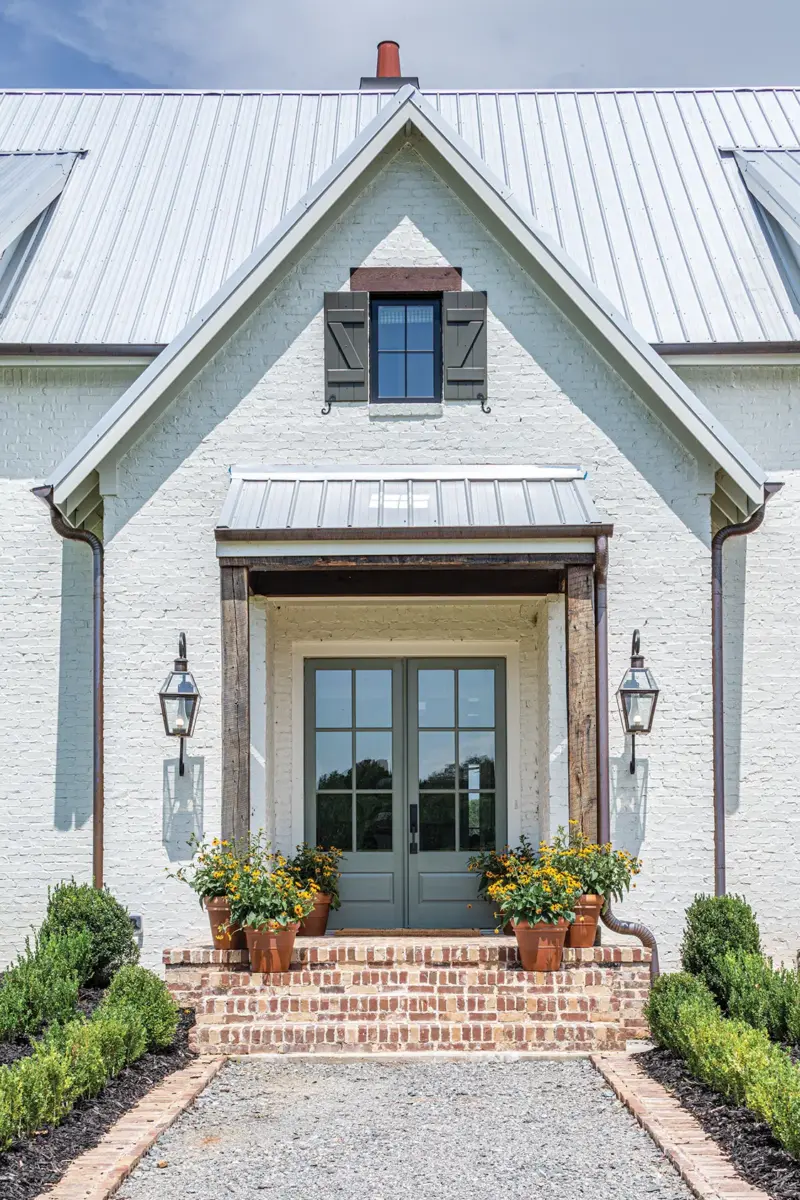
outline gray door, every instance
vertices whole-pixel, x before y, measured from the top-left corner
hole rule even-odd
[[[491,909],[476,900],[477,877],[466,870],[467,859],[476,850],[504,844],[506,836],[505,739],[505,671],[502,659],[307,660],[305,677],[306,783],[306,840],[322,845],[335,845],[345,851],[341,881],[342,909],[331,917],[332,928],[446,928],[489,927],[493,922]]]

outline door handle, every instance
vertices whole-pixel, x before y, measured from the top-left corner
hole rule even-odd
[[[418,804],[410,804],[410,832],[414,834],[418,833]]]

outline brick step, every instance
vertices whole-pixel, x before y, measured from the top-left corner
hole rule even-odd
[[[345,995],[331,994],[296,996],[290,995],[202,996],[195,1007],[198,1022],[238,1023],[251,1021],[351,1020],[417,1020],[424,1016],[461,1013],[492,1014],[485,1019],[493,1020],[511,1019],[508,1015],[523,1012],[536,1014],[539,1020],[558,1020],[589,1019],[589,1014],[605,1011],[607,1019],[615,1019],[627,1006],[635,1006],[636,1000],[626,1001],[618,996],[599,997],[563,992],[555,995],[551,989],[547,994],[538,994],[527,991],[512,995],[458,993]]]

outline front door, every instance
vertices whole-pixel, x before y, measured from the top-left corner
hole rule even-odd
[[[476,900],[477,876],[467,870],[467,861],[474,852],[506,843],[505,720],[505,662],[496,659],[332,660],[307,661],[305,681],[306,785],[306,840],[344,850],[341,887],[342,908],[331,917],[332,928],[448,928],[491,927],[493,920],[491,907]]]

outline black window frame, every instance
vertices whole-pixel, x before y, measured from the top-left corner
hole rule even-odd
[[[429,292],[417,293],[391,293],[370,293],[369,358],[370,371],[369,394],[370,403],[381,404],[422,404],[441,403],[443,391],[442,298],[442,294]],[[378,307],[382,304],[402,305],[406,307],[421,304],[432,304],[434,309],[433,354],[434,383],[433,396],[421,397],[410,396],[382,397],[378,394]],[[418,352],[407,350],[395,352],[406,355]]]

